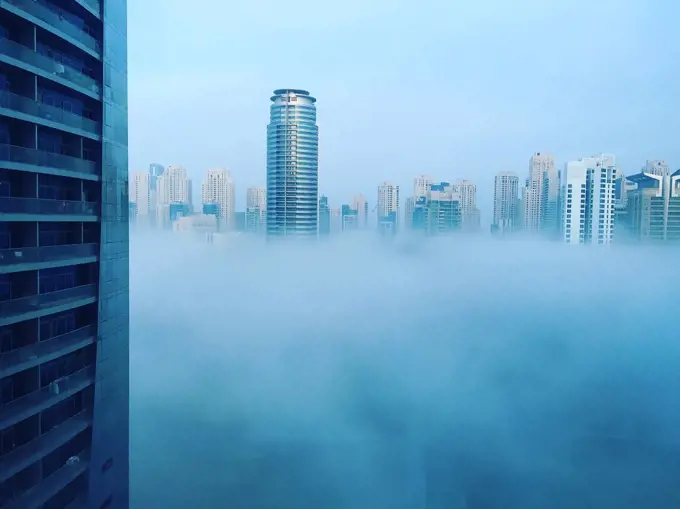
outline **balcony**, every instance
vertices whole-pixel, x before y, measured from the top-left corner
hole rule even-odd
[[[15,9],[7,10],[16,11],[25,18],[24,13],[30,16],[26,19],[33,21],[32,17],[38,20],[47,27],[51,28],[56,34],[67,40],[71,39],[83,46],[83,48],[98,58],[101,58],[101,46],[99,41],[74,24],[68,21],[63,17],[34,0],[4,0],[0,4],[3,8],[8,9],[8,4]]]
[[[45,502],[55,495],[62,489],[87,471],[89,467],[90,453],[89,449],[80,452],[73,461],[68,461],[57,471],[32,488],[31,488],[8,504],[4,509],[38,509],[42,507]]]
[[[89,426],[92,419],[92,412],[87,408],[44,434],[10,452],[0,459],[0,482],[4,482],[14,475],[47,455],[66,443]]]
[[[52,124],[60,124],[69,128],[68,130],[84,131],[91,134],[90,138],[99,139],[101,129],[99,123],[79,115],[28,98],[23,96],[4,91],[0,91],[0,114],[3,114],[32,122],[42,123],[52,127]],[[2,110],[9,110],[8,113],[2,113]],[[81,134],[77,132],[74,134]]]
[[[37,149],[23,147],[4,144],[0,144],[0,166],[7,169],[12,169],[41,172],[83,178],[91,177],[90,180],[99,180],[98,171],[99,165],[93,161]],[[25,166],[34,166],[36,170],[30,170]]]
[[[94,383],[95,367],[92,365],[53,382],[50,385],[5,404],[0,409],[0,429],[4,429],[43,411],[48,408],[83,390]]]
[[[101,19],[101,6],[99,0],[75,0],[93,14],[99,19]]]
[[[99,253],[99,245],[95,243],[90,243],[86,244],[60,245],[54,246],[34,247],[6,249],[0,250],[0,274],[26,270],[27,265],[44,265],[52,267],[75,264],[74,260],[85,259],[79,263],[88,263],[95,260]],[[41,267],[30,267],[33,268],[43,268]]]
[[[8,221],[25,219],[25,216],[40,215],[53,215],[53,218],[41,218],[40,220],[47,221],[51,220],[62,221],[67,220],[64,216],[86,216],[85,218],[79,217],[77,221],[96,221],[99,209],[99,204],[95,202],[44,199],[36,198],[26,198],[0,197],[0,219]],[[21,217],[6,217],[11,215]]]
[[[65,65],[46,56],[38,53],[27,47],[5,38],[0,37],[0,59],[11,65],[17,65],[21,67],[28,66],[33,67],[32,71],[38,74],[44,73],[46,77],[61,83],[65,81],[69,85],[75,86],[76,88],[84,91],[93,98],[100,98],[101,94],[101,88],[94,79],[69,66]]]
[[[0,355],[0,379],[55,359],[91,344],[95,341],[97,332],[96,326],[89,325],[42,342],[35,343]]]
[[[7,325],[30,319],[79,307],[95,302],[97,297],[97,284],[89,284],[68,289],[0,302],[0,326]]]

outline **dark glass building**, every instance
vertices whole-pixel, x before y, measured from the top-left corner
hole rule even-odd
[[[0,5],[0,507],[9,509],[124,508],[129,507],[129,272],[126,0],[1,0]]]

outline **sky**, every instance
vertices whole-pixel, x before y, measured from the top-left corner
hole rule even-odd
[[[431,238],[430,242],[382,244],[373,236],[345,236],[304,248],[270,245],[263,250],[254,236],[233,243],[208,245],[180,235],[131,233],[131,506],[137,508],[360,509],[572,509],[576,507],[631,509],[675,509],[680,506],[680,417],[677,321],[679,267],[677,249],[566,247],[553,243],[505,242],[455,238]],[[659,266],[650,272],[649,259]]]
[[[480,0],[472,2],[457,0],[346,0],[340,3],[299,0],[291,4],[270,0],[196,0],[192,2],[145,0],[128,4],[130,171],[143,170],[152,162],[183,165],[199,182],[208,168],[227,167],[236,179],[238,208],[244,207],[246,187],[265,185],[266,130],[271,92],[280,87],[304,88],[317,98],[320,139],[320,192],[329,196],[332,206],[348,203],[353,195],[362,192],[374,203],[378,184],[389,179],[402,186],[404,198],[411,193],[413,177],[424,172],[442,180],[466,178],[478,181],[478,202],[484,218],[489,219],[494,173],[512,170],[526,177],[530,155],[536,151],[553,153],[561,169],[565,161],[601,152],[614,153],[624,174],[636,173],[647,159],[666,159],[674,169],[680,166],[678,80],[680,76],[680,53],[675,24],[680,14],[680,4],[667,0],[515,0]]]

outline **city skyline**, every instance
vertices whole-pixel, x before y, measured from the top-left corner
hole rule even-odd
[[[241,186],[262,185],[267,149],[260,143],[269,117],[267,99],[277,87],[299,87],[311,91],[320,101],[320,193],[341,204],[359,191],[372,198],[376,184],[388,179],[408,190],[415,174],[431,173],[441,179],[467,178],[476,181],[485,222],[491,217],[493,178],[498,171],[514,171],[524,179],[528,157],[535,151],[551,152],[561,169],[567,161],[602,152],[615,154],[622,173],[635,174],[646,159],[663,159],[680,168],[680,149],[673,134],[680,131],[680,119],[671,114],[679,100],[671,84],[677,82],[672,21],[676,7],[656,2],[616,4],[609,2],[552,2],[549,7],[522,0],[512,5],[495,0],[472,5],[435,1],[420,5],[379,1],[363,6],[356,0],[337,6],[300,10],[292,34],[275,22],[276,3],[269,1],[228,5],[210,0],[201,5],[218,15],[186,45],[184,38],[170,36],[179,24],[207,22],[186,4],[170,5],[153,0],[130,5],[130,34],[136,52],[130,54],[131,169],[143,169],[156,160],[185,165],[196,180],[207,168],[225,166]],[[265,48],[273,47],[292,57],[273,62]],[[600,29],[603,18],[618,30],[615,40]],[[497,30],[503,37],[482,37],[479,24]],[[179,55],[185,55],[189,68],[179,69],[174,65]],[[402,143],[406,124],[410,126],[408,143]],[[651,32],[638,29],[646,23],[657,28]],[[235,22],[246,18],[249,30]],[[143,21],[155,15],[153,27]],[[591,33],[587,44],[579,34]]]

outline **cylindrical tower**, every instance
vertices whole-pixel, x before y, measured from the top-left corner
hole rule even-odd
[[[267,189],[266,193],[267,213],[267,238],[280,237],[293,237],[316,238],[318,230],[318,127],[316,123],[316,99],[306,91],[295,89],[278,89],[271,98],[270,122],[267,128]]]

